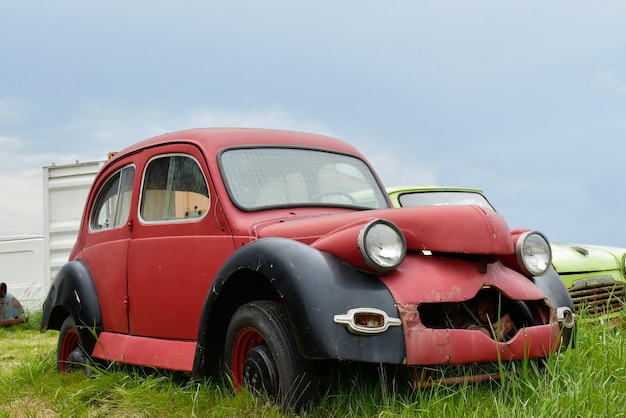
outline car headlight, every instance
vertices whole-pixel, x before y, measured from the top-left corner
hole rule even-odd
[[[362,256],[368,266],[377,271],[382,273],[395,268],[402,263],[406,254],[406,241],[404,235],[396,225],[389,221],[380,219],[376,219],[365,225],[361,230],[358,237],[358,246]]]
[[[529,231],[522,234],[517,241],[516,246],[516,255],[520,266],[527,275],[534,276],[541,276],[547,271],[551,264],[552,258],[551,248],[547,239],[544,235],[536,231]]]

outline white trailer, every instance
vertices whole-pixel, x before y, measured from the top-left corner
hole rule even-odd
[[[86,199],[90,188],[97,173],[105,161],[84,162],[66,165],[55,165],[44,167],[43,178],[44,213],[45,289],[47,291],[59,270],[67,262],[70,253],[76,240]]]

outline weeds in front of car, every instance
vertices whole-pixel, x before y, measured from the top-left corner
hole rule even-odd
[[[594,322],[579,321],[577,348],[551,357],[542,369],[533,361],[516,363],[502,373],[502,381],[472,385],[436,386],[412,390],[404,375],[376,367],[365,370],[345,367],[324,377],[317,406],[303,413],[302,417],[353,417],[362,416],[385,417],[440,416],[474,416],[515,417],[538,416],[626,416],[626,329],[610,328]],[[181,416],[280,417],[285,415],[267,399],[240,390],[233,396],[227,378],[192,381],[185,375],[148,369],[113,366],[97,369],[92,378],[80,373],[61,375],[56,370],[56,348],[58,332],[39,333],[37,318],[31,315],[31,320],[25,324],[0,329],[0,416],[144,416],[176,417]]]

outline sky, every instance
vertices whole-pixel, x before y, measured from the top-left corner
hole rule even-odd
[[[411,185],[479,187],[511,226],[541,230],[552,241],[626,247],[626,211],[624,159],[626,144],[626,1],[459,1],[282,0],[217,2],[208,0],[87,2],[62,0],[44,2],[0,1],[0,236],[43,235],[43,167],[106,159],[107,153],[161,133],[196,127],[261,127],[313,132],[341,138],[357,147],[373,165],[386,186]]]

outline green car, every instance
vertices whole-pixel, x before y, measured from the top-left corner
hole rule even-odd
[[[576,313],[586,318],[596,318],[613,323],[624,317],[621,313],[624,309],[626,298],[626,249],[605,246],[555,243],[551,243],[552,255],[552,265],[565,284],[572,299]],[[386,189],[395,207],[401,207],[437,205],[475,205],[495,210],[480,189],[456,187],[414,187],[394,187]]]

